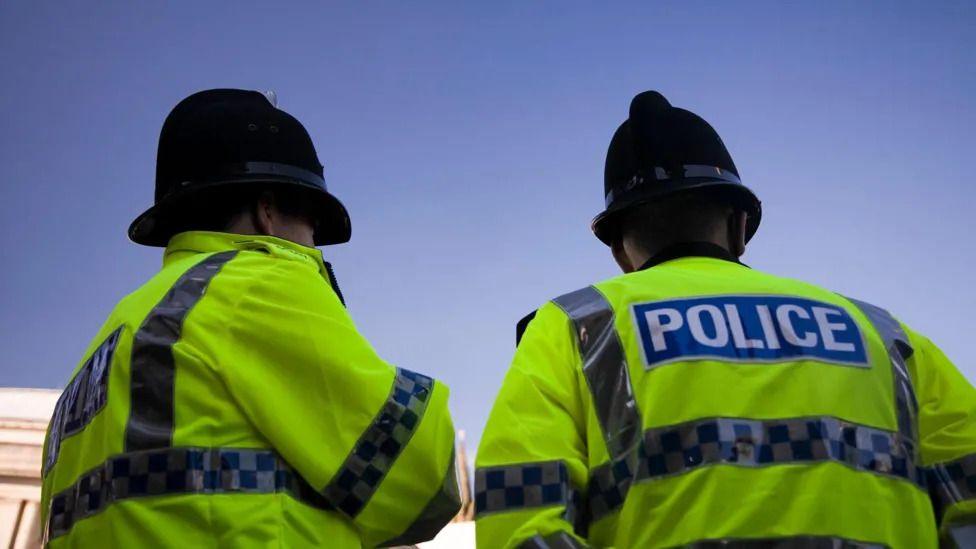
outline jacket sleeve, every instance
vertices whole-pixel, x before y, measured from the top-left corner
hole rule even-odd
[[[476,533],[478,548],[525,547],[583,547],[582,540],[574,532],[574,526],[587,476],[587,454],[585,444],[585,410],[577,373],[580,363],[567,316],[550,302],[542,307],[528,325],[492,410],[478,452],[476,462]]]
[[[945,543],[951,547],[950,539],[961,547],[976,546],[976,390],[939,349],[925,337],[909,331],[914,350],[915,382],[919,413],[918,424],[922,460],[928,471],[929,488],[940,525],[940,533]]]
[[[454,466],[454,431],[447,407],[448,387],[426,376],[385,363],[359,333],[339,299],[314,266],[295,261],[268,261],[266,270],[256,273],[239,297],[228,327],[229,350],[216,367],[240,408],[270,444],[331,507],[355,523],[366,546],[411,543],[431,539],[456,513],[460,504]]]

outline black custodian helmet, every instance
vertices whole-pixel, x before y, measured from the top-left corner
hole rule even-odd
[[[704,119],[689,111],[674,107],[657,91],[647,91],[635,96],[630,107],[629,118],[618,127],[610,143],[605,164],[605,189],[606,209],[592,221],[592,230],[601,241],[610,245],[618,234],[621,213],[637,205],[650,202],[666,196],[695,189],[724,195],[736,207],[748,214],[746,241],[750,240],[758,228],[761,218],[761,203],[754,193],[741,183],[737,170],[724,144],[717,133]]]
[[[160,134],[157,158],[155,205],[134,220],[129,229],[129,237],[134,242],[150,246],[165,246],[181,226],[179,221],[189,205],[202,200],[220,201],[221,194],[249,187],[283,187],[302,193],[316,222],[315,245],[339,244],[350,240],[351,228],[348,212],[340,201],[327,191],[320,162],[309,134],[297,119],[275,106],[269,97],[259,92],[233,89],[215,89],[198,92],[182,100],[167,116]]]

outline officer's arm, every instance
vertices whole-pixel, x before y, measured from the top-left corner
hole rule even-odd
[[[412,543],[429,539],[456,514],[460,504],[454,468],[454,431],[447,407],[448,387],[420,374],[395,368],[382,360],[357,330],[337,296],[312,266],[292,261],[278,261],[259,274],[240,296],[228,329],[231,348],[217,368],[243,411],[274,448],[337,511],[352,520],[360,531],[366,546]]]
[[[910,332],[914,350],[913,358],[919,405],[919,425],[922,459],[929,471],[930,492],[933,497],[943,539],[947,541],[954,538],[960,547],[976,547],[976,390],[937,347],[926,338],[916,333]]]
[[[579,363],[567,317],[551,303],[542,307],[526,329],[492,410],[477,455],[476,490],[476,534],[479,548],[526,546],[531,547],[571,547],[582,542],[573,533],[582,489],[585,485],[587,472],[584,436],[585,410],[577,373]]]

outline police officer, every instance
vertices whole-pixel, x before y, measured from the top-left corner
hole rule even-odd
[[[487,425],[477,457],[476,494],[478,547],[682,547],[923,548],[943,543],[976,548],[976,391],[928,339],[904,326],[884,309],[810,285],[752,270],[737,260],[760,224],[760,200],[739,181],[738,172],[719,136],[700,116],[673,106],[656,91],[634,97],[629,118],[617,130],[608,149],[605,174],[606,210],[593,221],[594,234],[609,247],[625,274],[562,296],[542,306],[526,328]]]
[[[385,363],[352,324],[330,269],[314,246],[349,241],[350,219],[343,205],[326,190],[321,165],[305,127],[259,92],[224,89],[199,92],[179,102],[163,124],[158,150],[155,205],[133,222],[128,234],[135,243],[165,247],[162,270],[117,305],[95,337],[58,402],[48,432],[43,461],[43,522],[50,547],[354,547],[410,543],[430,539],[460,507],[453,462],[453,428],[447,409],[448,388],[430,377]]]

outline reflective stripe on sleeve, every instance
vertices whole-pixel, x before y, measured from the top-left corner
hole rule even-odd
[[[593,399],[595,412],[600,423],[611,461],[591,475],[590,497],[591,503],[577,526],[578,531],[586,532],[588,520],[597,518],[592,511],[603,509],[607,512],[622,505],[636,472],[640,453],[642,422],[636,400],[622,343],[614,325],[615,314],[609,301],[593,285],[552,300],[571,318],[578,348],[582,359],[583,371]],[[597,494],[596,506],[592,502],[594,493]]]
[[[572,321],[583,364],[583,371],[592,394],[597,417],[601,425],[610,456],[619,457],[635,449],[640,440],[641,420],[630,378],[623,346],[614,325],[614,312],[609,302],[596,288],[591,286],[556,298],[553,302],[563,310]]]
[[[894,392],[896,404],[896,414],[899,433],[907,440],[914,454],[917,440],[917,415],[918,405],[906,362],[914,353],[907,335],[897,320],[887,311],[868,303],[848,298],[853,303],[867,316],[877,333],[881,336],[891,364],[894,383]]]
[[[155,449],[125,453],[111,457],[100,465],[84,474],[70,487],[52,497],[46,534],[49,539],[64,535],[80,520],[93,516],[118,501],[139,497],[196,494],[225,494],[229,493],[264,494],[283,492],[318,508],[329,509],[328,504],[274,450],[222,448],[201,448],[191,447]]]
[[[958,549],[962,549],[976,547],[976,522],[969,524],[950,525],[948,528],[946,545]]]
[[[961,501],[976,499],[976,454],[970,454],[957,460],[933,465],[928,470],[928,475],[930,491],[940,518],[946,508]]]
[[[434,383],[432,378],[398,367],[388,400],[363,434],[336,474],[323,491],[326,498],[339,510],[351,518],[355,517],[366,505],[418,427],[424,414]]]
[[[549,462],[528,463],[478,468],[475,477],[475,498],[476,516],[480,518],[487,514],[550,506],[565,506],[564,517],[570,524],[576,524],[579,517],[581,495],[571,484],[566,466],[562,461],[547,461]]]
[[[133,337],[131,357],[131,406],[126,431],[125,450],[130,451],[167,447],[171,445],[174,422],[174,395],[175,361],[172,347],[181,339],[183,323],[188,314],[204,294],[211,281],[221,268],[238,253],[234,250],[210,255],[189,269],[179,278],[162,299],[149,313]]]

